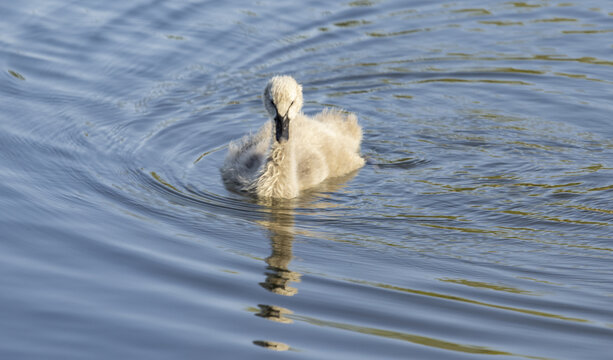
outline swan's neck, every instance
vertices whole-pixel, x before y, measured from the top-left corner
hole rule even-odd
[[[263,167],[261,176],[259,177],[257,185],[257,192],[259,196],[282,198],[292,198],[297,196],[299,189],[297,178],[297,166],[294,155],[293,146],[293,141],[288,140],[283,142],[273,141],[270,153],[266,162]]]

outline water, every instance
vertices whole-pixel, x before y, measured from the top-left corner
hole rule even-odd
[[[1,3],[0,42],[0,358],[6,359],[249,359],[288,358],[319,359],[472,359],[477,358],[608,359],[613,341],[613,205],[613,40],[613,9],[608,1],[462,1],[450,2],[408,1],[302,2],[92,1],[31,0]],[[290,73],[304,85],[305,113],[314,113],[329,105],[357,112],[365,133],[362,150],[369,163],[355,174],[326,183],[291,202],[264,205],[224,189],[219,173],[227,142],[259,127],[266,119],[259,97],[269,76]]]

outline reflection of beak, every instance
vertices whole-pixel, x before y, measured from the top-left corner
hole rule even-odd
[[[278,114],[277,114],[274,119],[275,123],[275,134],[277,142],[286,141],[288,140],[289,136],[289,119],[287,115],[286,114],[283,118]]]

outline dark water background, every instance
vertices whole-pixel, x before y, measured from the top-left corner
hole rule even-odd
[[[613,340],[613,9],[611,1],[356,1],[352,2],[218,1],[92,1],[24,0],[0,3],[0,315],[0,359],[504,359],[610,359]],[[259,97],[268,77],[290,73],[304,85],[305,113],[315,113],[326,105],[356,111],[365,132],[362,151],[369,164],[347,178],[330,181],[290,203],[264,205],[225,190],[219,174],[227,142],[259,127],[266,119]]]

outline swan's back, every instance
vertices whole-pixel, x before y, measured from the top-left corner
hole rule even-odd
[[[340,141],[343,148],[347,150],[353,150],[354,152],[358,152],[362,137],[362,130],[358,123],[357,116],[353,113],[348,113],[342,110],[332,109],[326,108],[320,113],[314,116],[314,120],[320,121],[328,127],[335,134],[334,137]]]
[[[357,122],[357,118],[354,114],[332,109],[326,109],[311,119],[304,117],[299,124],[301,128],[294,130],[301,133],[295,146],[299,161],[299,168],[303,176],[308,173],[319,174],[323,178],[340,176],[346,174],[363,166],[365,161],[359,156],[359,149],[362,137],[362,131]],[[315,157],[318,161],[309,161],[309,157]],[[308,185],[309,181],[304,181],[304,185]]]

